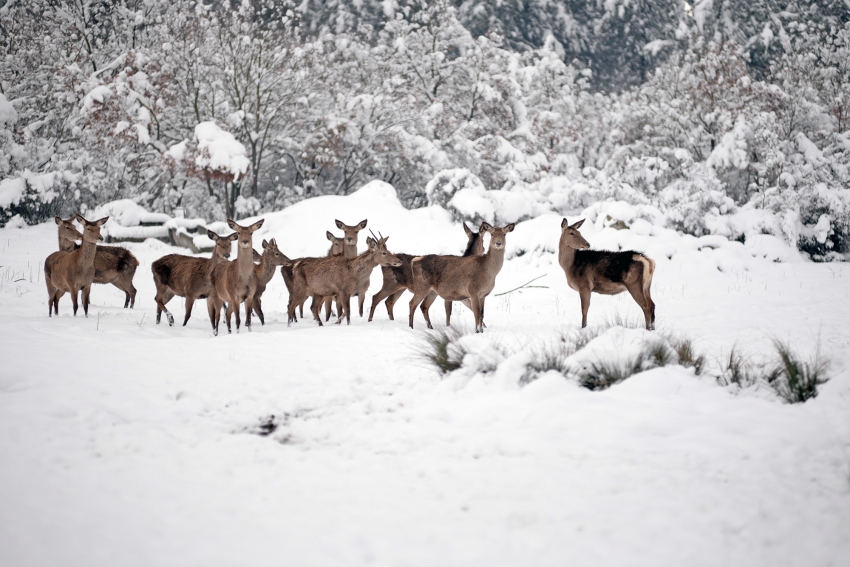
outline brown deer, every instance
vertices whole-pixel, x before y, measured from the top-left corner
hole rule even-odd
[[[560,225],[562,231],[559,243],[559,262],[566,275],[568,285],[580,294],[582,317],[582,328],[587,326],[587,314],[592,292],[608,295],[615,295],[627,290],[644,312],[647,331],[655,329],[655,305],[651,298],[650,287],[656,263],[644,254],[632,251],[607,251],[587,250],[590,246],[578,231],[586,219],[581,220],[570,226],[565,217]]]
[[[427,302],[423,311],[429,329],[433,328],[428,315],[428,308],[438,295],[447,300],[458,301],[469,298],[475,321],[475,332],[483,332],[484,301],[495,285],[495,278],[503,266],[507,233],[514,230],[515,222],[503,227],[494,227],[485,221],[481,226],[481,231],[489,232],[491,236],[488,252],[481,256],[470,256],[464,257],[432,255],[416,257],[412,262],[414,296],[410,301],[409,324],[412,329],[415,310],[420,303]]]
[[[131,284],[139,262],[130,251],[124,248],[113,246],[97,246],[95,260],[95,273],[93,283],[106,284],[110,283],[126,294],[124,308],[133,308],[137,289]],[[55,221],[58,226],[59,251],[71,252],[80,247],[74,241],[81,239],[82,235],[73,224],[74,217],[65,221],[56,215]]]
[[[259,221],[247,227],[242,227],[231,219],[227,219],[228,226],[237,233],[237,258],[233,261],[216,265],[212,270],[211,279],[213,290],[207,298],[208,311],[215,335],[218,335],[222,304],[227,303],[226,320],[229,334],[231,330],[231,317],[235,312],[236,327],[238,332],[241,323],[239,309],[241,303],[245,303],[245,326],[250,331],[253,306],[253,298],[257,288],[258,281],[254,271],[252,242],[253,232],[262,227],[264,220]]]
[[[345,237],[337,237],[329,231],[326,231],[326,237],[331,242],[331,246],[326,257],[338,256],[342,256],[344,252],[344,243]],[[281,273],[290,296],[291,297],[293,290],[292,284],[293,280],[292,267],[294,263],[301,259],[296,259],[290,264],[281,267]],[[331,306],[333,298],[324,298],[326,320],[327,322],[331,315]],[[299,315],[303,320],[303,307],[307,297],[299,306]],[[296,318],[289,322],[298,322]]]
[[[208,297],[212,291],[211,274],[215,266],[226,261],[230,257],[232,241],[237,239],[236,233],[223,237],[208,229],[206,235],[216,243],[211,258],[201,258],[176,254],[169,254],[153,262],[151,268],[157,292],[155,298],[157,306],[156,324],[160,323],[162,313],[165,312],[169,325],[173,327],[174,319],[171,313],[167,310],[166,305],[175,295],[186,298],[184,327],[190,318],[195,300]]]
[[[103,239],[100,232],[102,226],[107,222],[109,217],[105,217],[97,221],[89,222],[78,213],[75,217],[83,227],[82,242],[80,247],[71,252],[58,251],[53,253],[46,259],[44,264],[45,280],[48,293],[49,317],[55,312],[58,316],[58,301],[66,292],[71,294],[75,317],[78,309],[78,293],[81,292],[81,298],[85,315],[88,316],[88,307],[90,303],[90,290],[94,279],[95,269],[96,242]]]
[[[356,225],[350,226],[343,223],[339,220],[335,220],[336,226],[344,232],[344,256],[348,258],[353,258],[358,255],[357,250],[358,233],[367,226],[368,219],[365,219]],[[369,287],[371,271],[364,275],[358,283],[356,294],[358,298],[359,315],[363,317],[363,307],[365,299],[365,295]],[[326,298],[326,314],[329,314],[329,304]]]
[[[290,322],[294,317],[295,307],[311,295],[315,298],[311,308],[315,320],[322,325],[318,312],[320,302],[315,299],[319,297],[338,296],[338,325],[344,316],[350,325],[350,298],[357,293],[359,282],[378,265],[386,265],[401,266],[401,261],[387,249],[386,242],[389,237],[367,238],[368,250],[352,259],[344,256],[317,258],[303,258],[295,262],[293,269],[293,292],[290,297],[289,310]]]
[[[383,285],[380,291],[373,296],[368,321],[372,321],[376,307],[386,297],[386,306],[390,320],[394,320],[393,311],[394,305],[406,289],[413,294],[413,278],[411,262],[415,255],[399,253],[395,254],[403,264],[399,267],[386,266],[382,267]],[[480,256],[484,254],[483,232],[474,232],[463,222],[463,227],[468,239],[468,241],[463,257],[472,256]],[[445,303],[447,325],[450,325],[450,321],[452,306],[452,301],[444,299]],[[462,302],[471,309],[468,298]],[[425,301],[420,306],[425,310]]]
[[[277,266],[291,266],[292,263],[290,259],[280,252],[274,238],[269,241],[262,240],[263,253],[260,258],[260,263],[254,265],[254,271],[257,282],[253,298],[253,307],[254,311],[260,320],[262,325],[264,325],[264,316],[261,303],[261,297],[273,275]]]

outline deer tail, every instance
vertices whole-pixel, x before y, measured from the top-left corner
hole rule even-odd
[[[644,293],[648,293],[655,270],[655,262],[648,257],[642,254],[636,254],[636,259],[643,265],[644,273],[642,285]]]

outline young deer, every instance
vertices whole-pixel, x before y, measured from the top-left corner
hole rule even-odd
[[[559,262],[566,275],[568,285],[580,294],[582,317],[582,328],[587,326],[587,314],[592,292],[608,295],[615,295],[627,290],[644,312],[647,331],[655,329],[655,305],[651,298],[650,287],[656,263],[644,254],[632,251],[597,251],[587,250],[590,246],[578,231],[585,219],[570,225],[565,217],[561,224],[562,231],[559,244]]]
[[[206,298],[212,293],[211,274],[215,266],[226,261],[230,256],[232,242],[239,236],[235,233],[225,237],[220,236],[211,230],[207,230],[207,236],[216,243],[210,259],[174,254],[167,255],[153,262],[151,268],[157,292],[155,298],[157,306],[156,324],[160,323],[162,313],[165,312],[170,327],[174,324],[174,319],[171,313],[167,310],[166,305],[175,295],[186,298],[184,327],[190,318],[194,302],[198,299]]]
[[[344,232],[344,256],[348,258],[353,258],[357,256],[357,247],[358,233],[367,226],[368,218],[353,226],[346,225],[339,220],[335,220],[336,226]],[[363,276],[363,277],[358,283],[356,293],[358,299],[359,315],[363,317],[363,307],[365,299],[365,295],[368,290],[371,272]],[[329,300],[325,298],[326,314],[329,314]]]
[[[387,236],[377,239],[367,238],[368,250],[354,258],[347,258],[343,256],[319,258],[303,258],[295,262],[293,269],[293,292],[290,297],[289,310],[290,322],[294,317],[295,307],[310,296],[315,297],[311,309],[315,320],[322,325],[318,312],[320,302],[315,299],[319,297],[338,296],[339,314],[337,324],[341,323],[343,315],[350,325],[350,298],[357,293],[359,282],[378,265],[384,266],[388,265],[401,266],[400,260],[386,248]]]
[[[236,327],[238,332],[241,323],[239,311],[239,305],[245,302],[246,326],[250,331],[253,306],[253,298],[256,291],[258,282],[254,270],[252,241],[253,233],[263,225],[263,219],[247,227],[242,227],[231,219],[227,219],[228,226],[237,233],[237,259],[233,261],[216,265],[212,270],[211,279],[213,290],[207,298],[208,311],[215,335],[218,335],[222,304],[227,303],[226,320],[229,334],[231,330],[231,317],[235,312]]]
[[[326,231],[326,237],[331,242],[331,246],[326,257],[338,256],[342,256],[344,252],[344,237],[337,237],[329,231]],[[292,261],[289,265],[282,266],[281,273],[288,291],[291,297],[293,290],[293,281],[292,266],[298,259]],[[327,322],[331,315],[331,306],[333,298],[324,298],[326,320]],[[303,320],[303,308],[306,299],[298,306],[299,310],[299,315]],[[298,322],[296,317],[293,322]]]
[[[383,285],[380,291],[373,296],[368,321],[372,321],[376,307],[386,297],[386,306],[390,320],[394,320],[393,311],[394,305],[406,289],[413,294],[413,278],[411,262],[416,256],[400,253],[396,255],[403,264],[399,267],[386,266],[382,267]],[[480,256],[484,254],[483,232],[474,232],[463,222],[463,227],[468,239],[468,241],[463,257],[472,256]],[[452,301],[444,299],[445,303],[447,325],[450,325],[450,321],[452,306]],[[471,309],[468,299],[464,300],[464,304]],[[425,308],[424,301],[421,308]]]
[[[124,308],[133,308],[137,289],[131,284],[139,262],[130,251],[124,248],[112,246],[97,246],[95,257],[95,273],[93,283],[106,284],[110,283],[126,294]],[[55,220],[58,227],[59,250],[66,252],[72,252],[81,246],[74,241],[81,239],[82,235],[73,224],[74,217],[65,221],[56,215]]]
[[[469,298],[474,317],[476,332],[483,332],[484,301],[495,285],[495,278],[503,266],[507,233],[513,231],[515,222],[503,227],[494,227],[484,221],[481,226],[481,231],[489,232],[491,236],[488,252],[482,256],[469,256],[465,257],[430,255],[414,258],[412,262],[414,296],[410,302],[409,324],[412,329],[416,306],[424,302],[423,312],[429,329],[433,328],[428,315],[428,308],[438,295],[447,300],[458,301]]]
[[[274,238],[269,241],[262,240],[263,253],[260,259],[260,263],[254,265],[254,271],[257,282],[255,291],[253,297],[253,307],[254,311],[260,320],[262,325],[264,325],[264,316],[261,304],[261,297],[268,283],[271,279],[277,266],[292,266],[292,261],[279,251]]]
[[[83,225],[82,243],[79,248],[71,252],[58,251],[48,256],[44,263],[45,280],[48,293],[49,317],[55,312],[58,316],[58,301],[66,292],[71,294],[75,317],[78,309],[78,292],[82,291],[81,296],[84,312],[87,318],[90,301],[90,289],[94,279],[95,269],[96,242],[103,239],[100,233],[101,227],[106,223],[109,217],[105,217],[91,223],[78,214],[74,217]]]

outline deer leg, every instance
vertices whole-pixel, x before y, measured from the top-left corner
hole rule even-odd
[[[79,290],[77,289],[72,288],[70,292],[71,297],[72,301],[73,309],[74,316],[76,317],[77,312],[78,308],[78,294]]]
[[[207,298],[207,308],[209,317],[213,331],[216,337],[218,333],[218,327],[220,320],[220,307],[216,303],[215,299],[211,296]]]
[[[245,304],[245,327],[251,332],[251,322],[253,310],[253,296],[249,294],[245,299],[244,306]],[[238,311],[238,305],[237,308]]]
[[[174,319],[171,313],[167,310],[166,305],[174,296],[170,289],[166,289],[161,292],[157,293],[155,300],[157,303],[157,324],[159,324],[161,312],[165,312],[170,327],[173,326]]]
[[[364,289],[358,293],[358,298],[359,316],[362,317],[363,315],[363,307],[365,300],[366,290]]]
[[[450,327],[450,323],[452,311],[452,301],[448,300],[444,300],[444,304],[446,317],[446,325]]]
[[[185,316],[183,326],[185,326],[190,318],[195,300],[194,297],[188,296],[185,300]]]
[[[414,295],[409,304],[409,324],[410,328],[414,328],[413,324],[415,311],[418,306],[422,303],[427,296],[429,290],[424,292],[420,291],[414,291]]]
[[[232,332],[231,323],[231,316],[232,316],[234,301],[227,301],[227,308],[225,313],[225,317],[228,330],[228,334]]]
[[[371,305],[369,313],[368,322],[371,322],[374,316],[374,313],[377,306],[384,298],[391,298],[393,293],[386,291],[383,287],[379,292],[375,293],[372,297]],[[389,306],[390,299],[387,299],[387,303]],[[390,312],[390,319],[392,319],[392,315]]]
[[[394,321],[394,304],[398,301],[405,291],[404,287],[403,289],[397,291],[388,298],[385,304],[387,308],[389,319]]]
[[[54,297],[54,312],[58,317],[58,309],[59,299],[66,293],[62,290],[57,290],[57,291]]]
[[[652,330],[653,317],[650,306],[651,300],[645,296],[639,282],[628,286],[627,285],[627,290],[644,312],[646,328],[648,330]]]
[[[52,317],[53,312],[54,298],[57,292],[57,289],[51,285],[49,279],[47,279],[46,282],[47,283],[48,299],[49,317]]]
[[[587,325],[587,314],[589,307],[591,297],[591,293],[590,288],[586,290],[581,290],[580,293],[581,308],[582,314],[582,328],[585,328]]]
[[[233,312],[235,316],[235,320],[237,332],[238,334],[240,327],[241,323],[240,308],[240,302],[236,301],[232,301],[233,308]]]
[[[299,315],[301,318],[302,320],[304,317],[304,313],[303,311],[304,303],[306,303],[306,296],[303,301],[299,304]],[[293,316],[294,318],[294,314],[293,312]]]
[[[325,321],[328,322],[332,314],[333,297],[323,297],[323,302],[325,317]]]
[[[319,311],[320,306],[322,303],[320,300],[320,296],[314,294],[312,303],[310,308],[313,315],[314,320],[318,322],[319,326],[323,326],[323,325]]]
[[[486,326],[483,321],[485,308],[486,296],[485,296],[480,299],[480,325],[481,329],[480,332],[483,333],[484,329]]]
[[[341,309],[344,309],[347,325],[350,325],[350,303],[351,297],[347,293],[339,295],[339,300],[341,304]],[[342,320],[342,316],[340,316],[339,321],[340,323]]]
[[[132,285],[131,281],[129,285],[130,291],[130,306],[129,304],[130,310],[134,308],[136,294],[137,292],[136,288]]]
[[[480,328],[481,316],[481,305],[480,298],[476,295],[472,295],[470,298],[472,309],[475,321],[475,333],[483,332],[483,329]]]
[[[262,311],[261,304],[261,297],[256,297],[253,301],[253,309],[260,321],[262,326],[264,326],[264,315]]]
[[[85,316],[88,317],[88,309],[90,302],[90,290],[91,288],[89,284],[81,289],[81,299]]]
[[[431,291],[426,297],[423,301],[420,307],[427,324],[428,329],[434,329],[430,320],[429,311],[431,304],[436,300],[437,296],[436,292]]]

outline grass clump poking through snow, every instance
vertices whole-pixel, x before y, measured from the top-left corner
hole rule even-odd
[[[609,359],[598,359],[585,365],[576,373],[579,384],[584,387],[591,390],[602,390],[623,381],[636,374],[655,368],[679,363],[678,356],[675,350],[664,340],[656,340],[643,345],[639,352],[625,360]]]
[[[418,350],[419,356],[427,363],[435,367],[440,374],[447,374],[461,367],[466,351],[456,342],[464,333],[453,328],[448,327],[425,333],[425,342]]]
[[[809,360],[805,360],[792,350],[788,344],[779,340],[773,340],[774,346],[778,359],[772,373],[770,384],[779,395],[789,403],[801,403],[817,396],[818,392],[818,386],[824,384],[828,379],[825,374],[830,362],[822,357],[819,344],[814,354]]]
[[[773,379],[769,372],[764,372],[764,376],[760,376],[746,354],[739,350],[736,345],[731,348],[728,357],[721,358],[720,367],[721,372],[717,377],[718,383],[723,386],[736,386],[740,388],[746,388],[754,386],[762,379],[769,384]]]

